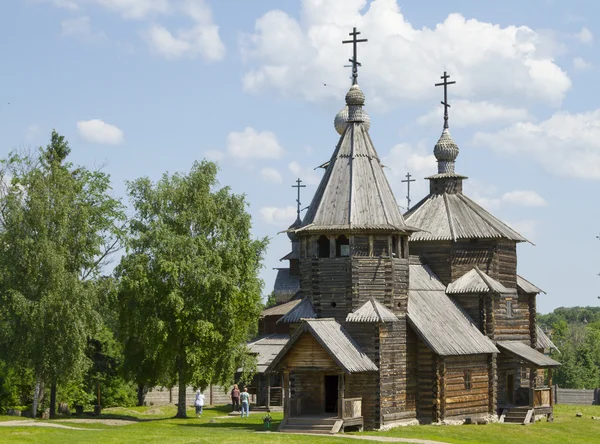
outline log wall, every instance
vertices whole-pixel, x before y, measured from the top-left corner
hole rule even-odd
[[[442,241],[420,242],[410,241],[410,253],[413,255],[419,256],[423,262],[428,265],[431,269],[445,285],[447,285],[452,282],[450,262],[452,247],[452,242],[448,241]]]
[[[488,355],[471,355],[467,356],[452,356],[444,358],[443,393],[446,397],[441,401],[445,404],[442,408],[444,418],[458,417],[488,413],[489,409],[489,359]],[[465,387],[465,372],[470,372],[471,385],[469,389]]]
[[[363,373],[355,373],[346,375],[345,388],[345,397],[350,398],[358,397],[362,398],[362,413],[365,429],[372,429],[379,428],[381,424],[380,421],[379,386],[379,377],[378,372],[365,372]]]
[[[507,404],[507,375],[510,373],[514,374],[514,378],[515,392],[521,385],[521,370],[520,360],[512,357],[507,354],[501,354],[496,357],[497,367],[497,402],[498,408]],[[515,393],[514,397],[515,401],[517,396]]]
[[[495,324],[494,328],[495,332],[494,338],[499,341],[508,340],[516,340],[526,342],[529,346],[531,343],[529,300],[525,298],[519,298],[516,292],[506,295],[494,295],[494,312]],[[507,308],[509,300],[512,306],[512,316],[508,316]]]
[[[272,316],[265,316],[259,319],[258,332],[259,335],[278,333],[279,334],[290,334],[290,329],[289,324],[285,323],[276,323],[283,315],[274,315]]]
[[[316,371],[308,369],[295,369],[290,372],[291,412],[293,416],[304,414],[322,414],[325,409],[325,399],[324,372]]]
[[[419,339],[417,345],[418,374],[417,379],[418,388],[417,405],[417,416],[419,420],[426,422],[434,421],[434,408],[437,397],[436,364],[436,357],[433,352],[429,349],[423,341]]]

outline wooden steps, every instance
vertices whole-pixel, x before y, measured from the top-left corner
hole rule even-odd
[[[278,432],[291,433],[303,433],[326,434],[333,434],[339,432],[343,424],[342,420],[335,418],[314,418],[293,417],[287,418],[279,425]]]
[[[512,408],[508,408],[503,411],[501,418],[501,422],[507,423],[522,424],[527,424],[531,423],[532,417],[534,411],[533,408],[527,407],[514,407]]]

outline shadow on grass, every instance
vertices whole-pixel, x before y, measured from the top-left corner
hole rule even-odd
[[[264,424],[260,423],[254,423],[232,422],[228,420],[228,422],[210,423],[197,423],[181,424],[177,424],[178,426],[187,427],[209,428],[218,429],[242,429],[250,431],[265,431]],[[272,421],[270,431],[275,431],[279,427],[280,421]]]

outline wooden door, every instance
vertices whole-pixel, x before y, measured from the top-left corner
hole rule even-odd
[[[514,405],[515,383],[515,377],[514,373],[508,373],[506,377],[506,404],[509,405]]]

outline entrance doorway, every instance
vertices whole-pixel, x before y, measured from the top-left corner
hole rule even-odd
[[[338,375],[325,375],[324,386],[325,384],[325,413],[337,413],[338,401]]]
[[[506,379],[506,404],[511,405],[515,404],[514,403],[515,385],[515,375],[512,373],[508,373]]]

